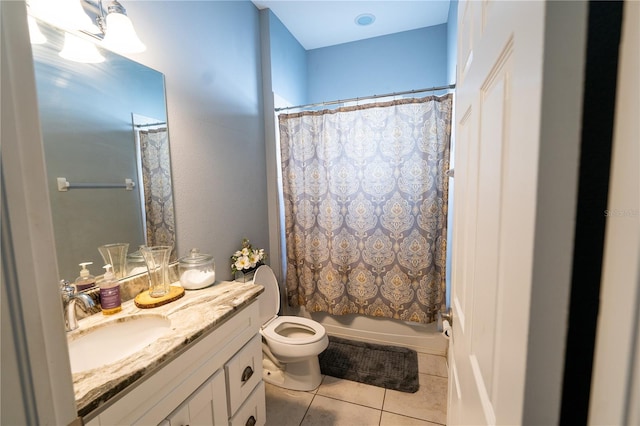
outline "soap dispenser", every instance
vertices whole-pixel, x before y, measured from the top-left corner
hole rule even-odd
[[[96,282],[96,278],[92,275],[91,275],[89,270],[87,269],[87,265],[92,265],[94,262],[85,262],[78,265],[82,267],[81,268],[79,277],[75,280],[75,284],[77,291],[81,291],[86,290],[95,286]]]
[[[113,265],[108,264],[103,267],[106,271],[102,279],[98,283],[100,290],[100,301],[103,315],[111,315],[119,312],[122,310],[121,303],[120,286],[118,281],[111,269]]]

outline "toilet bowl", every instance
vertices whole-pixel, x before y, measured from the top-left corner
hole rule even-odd
[[[326,331],[322,325],[310,319],[294,316],[277,316],[280,306],[280,295],[279,288],[275,275],[269,266],[263,265],[256,270],[254,277],[254,284],[262,285],[265,289],[259,298],[259,308],[262,325],[260,332],[263,340],[263,381],[288,389],[306,391],[316,389],[321,381],[321,376],[318,355],[328,347],[328,340]]]

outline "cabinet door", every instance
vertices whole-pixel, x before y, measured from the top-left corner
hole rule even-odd
[[[228,416],[226,399],[224,370],[219,370],[205,385],[202,391],[190,399],[189,404],[190,422],[190,426],[205,425],[226,425],[228,420]]]
[[[190,425],[188,401],[186,401],[178,407],[169,417],[169,418],[159,425],[160,426],[165,426],[168,419],[169,426],[183,426]]]
[[[232,417],[237,410],[251,393],[255,387],[262,379],[262,347],[261,336],[257,335],[250,341],[232,358],[228,362],[225,366],[226,376],[228,387],[229,415]]]
[[[224,372],[223,370],[219,370],[199,388],[169,416],[168,421],[171,426],[184,426],[188,425],[192,426],[207,425],[226,425],[228,417],[226,398]]]

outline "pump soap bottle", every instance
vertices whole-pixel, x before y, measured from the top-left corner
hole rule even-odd
[[[87,265],[92,265],[92,262],[85,262],[78,265],[82,267],[80,274],[75,281],[75,284],[77,291],[81,291],[86,290],[95,286],[96,284],[96,278],[92,275],[91,275],[89,270],[87,269]]]
[[[98,282],[100,289],[100,301],[103,315],[111,315],[119,312],[122,310],[121,303],[120,286],[115,274],[111,271],[112,265],[108,264],[103,267],[106,271],[103,277],[103,279]]]

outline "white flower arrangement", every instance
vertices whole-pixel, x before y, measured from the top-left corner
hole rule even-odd
[[[245,271],[252,270],[263,264],[267,257],[264,249],[253,249],[248,239],[244,238],[242,242],[242,248],[234,253],[231,257],[231,268],[233,275],[238,271]]]

